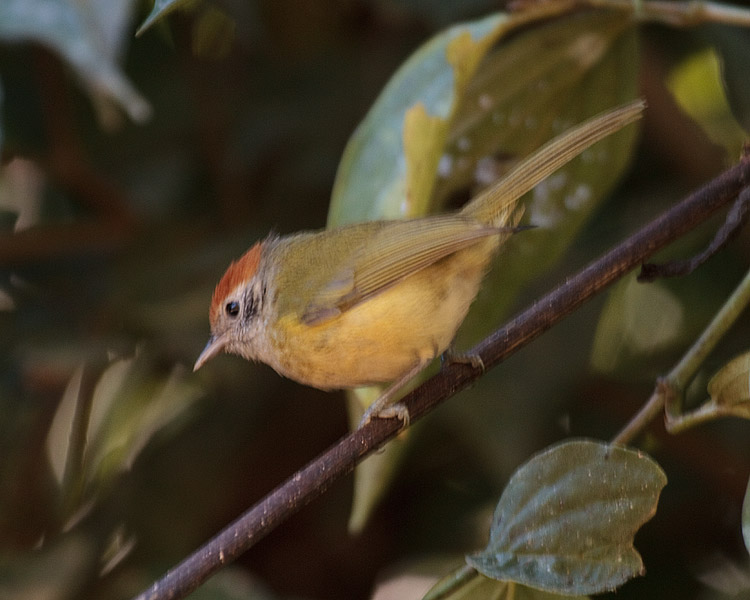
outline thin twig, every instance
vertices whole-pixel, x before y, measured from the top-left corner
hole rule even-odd
[[[480,356],[486,368],[492,367],[540,335],[611,283],[640,264],[654,253],[696,226],[737,195],[750,180],[750,160],[744,158],[741,163],[730,169],[656,219],[532,306],[470,351]],[[402,423],[396,419],[373,419],[368,425],[349,434],[291,477],[225,529],[142,593],[136,600],[171,600],[183,598],[224,565],[230,563],[297,511],[323,493],[330,485],[350,472],[364,457],[378,449],[398,433]],[[403,399],[413,422],[481,376],[482,370],[463,363],[450,364]]]

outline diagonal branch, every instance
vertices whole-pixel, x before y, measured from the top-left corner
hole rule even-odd
[[[736,196],[750,181],[750,157],[744,157],[742,161],[685,199],[561,285],[469,351],[480,356],[486,368],[494,366],[553,326],[607,286],[640,264],[657,251],[698,225]],[[297,511],[320,495],[334,482],[346,475],[366,456],[379,448],[398,433],[401,423],[398,419],[373,419],[368,425],[346,436],[290,478],[141,594],[135,600],[173,600],[185,597],[224,565],[230,563]],[[403,399],[413,422],[477,379],[483,371],[468,364],[456,363],[446,367]]]

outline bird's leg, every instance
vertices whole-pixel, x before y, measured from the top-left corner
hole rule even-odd
[[[455,347],[455,342],[452,342],[446,350],[441,355],[441,368],[453,363],[468,364],[475,368],[479,368],[483,373],[485,370],[485,366],[481,358],[478,354],[458,352]]]
[[[392,418],[396,417],[402,421],[405,427],[409,425],[410,419],[409,411],[406,406],[400,403],[393,403],[394,398],[402,389],[407,384],[427,366],[432,361],[424,361],[420,360],[411,369],[385,389],[381,395],[367,408],[359,423],[358,429],[367,424],[373,417],[384,418]]]

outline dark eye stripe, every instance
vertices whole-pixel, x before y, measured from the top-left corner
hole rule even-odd
[[[258,308],[258,304],[252,292],[251,292],[246,296],[245,300],[244,317],[247,322],[256,315]]]

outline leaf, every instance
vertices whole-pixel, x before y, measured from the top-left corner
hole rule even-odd
[[[183,7],[195,4],[195,0],[155,0],[151,11],[144,21],[136,31],[136,37],[140,36],[157,21],[164,18],[172,12]]]
[[[649,355],[669,347],[679,339],[684,323],[684,313],[681,302],[672,292],[659,282],[647,284],[639,283],[634,273],[618,283],[609,296],[598,322],[591,351],[591,365],[600,372],[612,372],[629,357]]]
[[[641,558],[633,546],[633,537],[641,525],[653,516],[661,490],[667,481],[660,467],[643,453],[594,441],[579,440],[565,442],[540,453],[516,471],[510,480],[495,511],[488,546],[483,552],[467,557],[467,563],[488,577],[516,582],[550,592],[565,594],[593,594],[611,590],[644,571]]]
[[[408,216],[412,217],[426,214],[430,192],[439,160],[447,135],[447,124],[467,81],[481,58],[504,29],[510,19],[506,14],[497,13],[483,19],[454,26],[434,37],[415,52],[391,79],[349,141],[342,157],[334,186],[328,220],[329,227],[360,221]]]
[[[712,141],[726,150],[728,158],[732,160],[739,156],[745,139],[746,133],[733,117],[721,78],[721,68],[718,54],[714,48],[708,48],[692,55],[673,71],[668,78],[668,87],[683,110],[698,123]]]
[[[750,54],[748,50],[750,43],[750,33],[745,29],[728,27],[716,24],[708,24],[700,29],[706,37],[715,48],[721,59],[721,70],[723,86],[734,117],[748,135],[750,132],[750,79],[746,76],[750,69]]]
[[[509,15],[499,14],[448,29],[425,44],[394,75],[348,143],[339,166],[329,212],[328,227],[359,221],[424,215],[445,204],[449,195],[473,183],[478,172],[488,185],[502,172],[494,169],[495,155],[522,158],[567,128],[603,110],[636,97],[637,49],[631,21],[624,13],[594,12],[560,18],[517,34],[493,50],[495,42],[523,25],[570,10],[565,3],[547,3]],[[532,222],[547,227],[511,239],[502,258],[502,267],[491,271],[460,335],[465,338],[468,331],[485,333],[505,313],[521,286],[556,261],[625,169],[635,137],[633,127],[603,141],[555,175],[554,184],[542,183],[528,202]],[[388,480],[370,481],[369,488],[380,495]]]
[[[637,39],[631,22],[620,13],[589,12],[558,19],[518,34],[487,58],[464,100],[442,161],[453,166],[442,170],[437,192],[443,203],[463,189],[486,185],[507,170],[519,158],[527,155],[553,137],[593,115],[633,99],[637,94],[636,82],[638,57]],[[526,206],[525,222],[536,225],[534,230],[515,235],[506,242],[483,283],[482,288],[459,332],[458,348],[464,347],[483,337],[505,317],[522,287],[541,276],[556,264],[614,187],[629,163],[636,138],[637,127],[628,127],[595,145],[542,182],[520,202]]]
[[[707,387],[710,398],[709,402],[701,408],[701,412],[735,416],[741,418],[750,419],[750,352],[736,357],[719,370],[710,380]]]
[[[89,443],[86,454],[88,482],[101,486],[123,471],[129,470],[137,457],[154,435],[178,419],[201,395],[201,391],[189,382],[185,369],[178,366],[166,377],[162,378],[152,373],[147,360],[132,359],[114,362],[100,380],[95,392],[89,427]]]
[[[98,379],[92,379],[92,390],[81,385],[81,369],[73,375],[51,424],[47,439],[47,450],[52,469],[61,487],[66,516],[74,515],[82,506],[90,506],[91,499],[108,491],[111,483],[118,475],[130,469],[143,448],[156,434],[175,422],[186,412],[201,395],[200,390],[190,384],[185,369],[176,368],[166,377],[155,374],[148,358],[117,360],[109,364]]]
[[[121,19],[119,30],[113,32],[110,26],[116,22],[111,11],[107,19],[98,20],[94,17],[102,13],[88,6],[88,2],[75,2],[71,0],[3,0],[0,4],[0,43],[36,42],[52,49],[68,62],[88,88],[94,99],[98,96],[116,102],[135,122],[143,122],[150,117],[151,107],[129,81],[116,63],[120,45],[112,40],[119,40],[126,29]],[[124,3],[119,0],[114,4],[110,3],[110,9],[132,5],[134,1]]]

